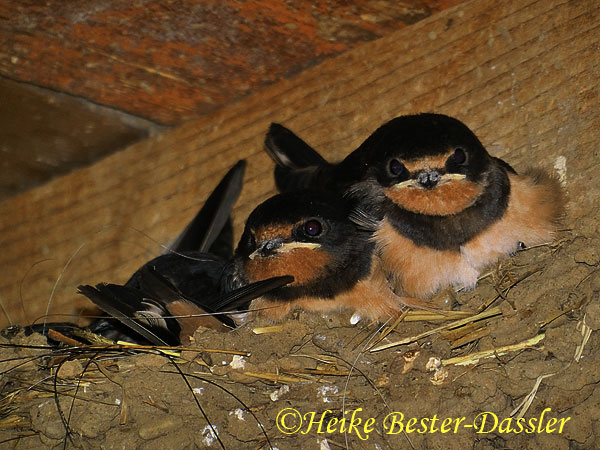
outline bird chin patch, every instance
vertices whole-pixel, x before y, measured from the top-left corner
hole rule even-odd
[[[322,274],[324,269],[331,263],[331,259],[328,253],[320,249],[314,244],[310,246],[306,245],[299,246],[297,245],[292,249],[287,249],[268,257],[260,257],[258,256],[253,259],[249,259],[244,262],[244,271],[249,281],[252,282],[263,280],[271,277],[278,276],[290,275],[294,277],[294,281],[287,286],[302,285],[319,278]]]
[[[385,195],[393,202],[401,208],[420,214],[440,216],[446,216],[456,214],[462,211],[474,203],[483,191],[483,187],[476,183],[467,180],[463,177],[445,177],[435,189],[426,189],[416,186],[414,180],[409,180],[390,187],[385,190]]]

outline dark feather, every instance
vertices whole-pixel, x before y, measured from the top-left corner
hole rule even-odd
[[[158,299],[165,304],[167,309],[169,303],[177,301],[186,300],[196,305],[196,308],[201,309],[207,316],[207,322],[209,314],[215,314],[212,318],[215,321],[219,321],[232,328],[235,328],[235,322],[228,316],[216,313],[217,309],[209,306],[210,302],[210,298],[196,298],[185,296],[167,279],[158,272],[147,265],[140,269],[140,289],[144,292],[152,292],[154,297]],[[230,295],[235,293],[235,291],[225,296],[226,298]],[[219,328],[216,324],[210,328]]]
[[[179,345],[183,337],[181,333],[191,335],[198,326],[202,326],[223,331],[225,325],[232,328],[236,326],[234,321],[226,315],[216,313],[225,308],[233,310],[243,305],[249,304],[252,300],[293,281],[293,277],[276,277],[241,287],[229,293],[213,298],[194,299],[184,296],[163,276],[148,266],[144,266],[139,272],[140,289],[112,284],[99,284],[95,286],[79,286],[79,292],[87,297],[105,312],[144,339],[154,345]],[[107,319],[103,319],[95,324],[93,330],[98,329],[103,335],[109,330],[113,339],[123,339],[131,340],[130,334],[125,330],[116,330],[114,326],[106,327]],[[184,309],[197,317],[170,317],[175,309],[180,310]]]
[[[266,136],[265,141],[265,148],[273,160],[280,166],[292,169],[296,169],[327,164],[326,160],[308,144],[287,128],[277,123],[272,123]]]
[[[349,215],[349,219],[361,230],[369,232],[374,232],[380,227],[381,223],[381,219],[378,220],[373,214],[371,214],[365,209],[361,207],[357,206],[351,211]]]
[[[179,236],[170,246],[170,250],[177,252],[196,251],[209,252],[214,243],[221,237],[227,242],[232,240],[231,227],[229,220],[230,213],[241,192],[246,164],[245,160],[240,160],[235,166],[231,168],[208,198],[202,208]],[[233,242],[228,247],[233,249]],[[221,236],[222,231],[227,234]],[[230,253],[223,257],[230,257]],[[219,247],[223,246],[222,242]],[[225,226],[229,223],[229,227]]]
[[[274,172],[274,176],[277,187],[282,192],[288,192],[294,190],[305,189],[321,185],[321,178],[328,175],[328,169],[330,165],[318,152],[286,127],[276,123],[272,123],[265,139],[265,148],[270,157],[275,161],[276,165]]]
[[[95,286],[84,285],[78,286],[78,292],[87,297],[102,310],[119,321],[124,325],[154,345],[165,346],[176,344],[179,342],[178,330],[174,332],[165,326],[158,326],[144,325],[134,318],[137,312],[143,309],[142,304],[144,298],[141,292],[134,289],[118,285],[101,283]],[[169,314],[164,309],[165,314]]]
[[[218,301],[211,305],[211,309],[215,311],[230,311],[248,306],[252,300],[274,290],[284,286],[294,281],[293,276],[279,276],[249,284],[239,288],[225,295]]]

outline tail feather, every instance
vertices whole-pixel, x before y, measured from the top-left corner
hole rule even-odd
[[[101,309],[146,340],[154,345],[165,346],[176,344],[179,342],[178,330],[175,331],[170,329],[165,325],[159,324],[159,320],[155,321],[151,321],[147,314],[144,317],[147,325],[141,323],[141,321],[135,319],[137,311],[142,309],[141,304],[144,299],[144,297],[134,289],[123,286],[106,284],[99,284],[94,287],[87,285],[82,285],[78,287],[78,292],[87,297]],[[156,319],[160,319],[160,313],[154,316]]]
[[[327,164],[327,161],[314,149],[290,130],[282,125],[276,123],[272,123],[266,136],[265,141],[265,149],[277,165],[291,169],[296,169]]]
[[[330,165],[318,152],[286,127],[276,123],[272,123],[265,139],[265,149],[276,164],[274,174],[276,185],[281,192],[310,188],[320,183],[321,173],[324,168]]]

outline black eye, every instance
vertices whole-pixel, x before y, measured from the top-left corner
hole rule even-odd
[[[389,170],[392,175],[396,176],[400,175],[404,173],[406,169],[404,165],[400,161],[396,159],[392,159],[389,164]]]
[[[314,219],[312,219],[307,221],[304,225],[303,229],[306,234],[311,237],[316,237],[320,235],[322,233],[323,229],[322,224],[318,221]]]
[[[453,162],[454,163],[460,165],[464,164],[467,160],[467,156],[465,151],[463,148],[457,147],[459,148],[456,148],[452,156],[450,157]]]

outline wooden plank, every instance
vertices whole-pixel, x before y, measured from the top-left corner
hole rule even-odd
[[[46,182],[50,179],[96,161],[105,155],[122,149],[164,129],[153,123],[67,95],[0,77],[0,129],[2,158],[0,176],[0,200]]]
[[[73,94],[165,124],[177,124],[215,110],[223,105],[362,43],[390,33],[463,0],[389,0],[348,2],[344,0],[322,0],[311,2],[274,2],[270,0],[223,0],[169,1],[89,0],[85,2],[10,0],[0,3],[0,75]]]
[[[71,312],[88,304],[73,294],[78,282],[123,281],[141,263],[159,250],[158,242],[167,243],[192,216],[223,173],[241,156],[250,161],[241,201],[234,213],[237,232],[246,216],[258,202],[275,191],[271,177],[272,164],[262,150],[262,139],[270,121],[284,122],[331,158],[341,157],[360,142],[381,123],[403,113],[434,110],[456,116],[473,128],[490,151],[518,167],[534,164],[551,169],[559,156],[566,157],[569,192],[577,201],[571,204],[569,226],[576,226],[583,212],[600,202],[596,166],[577,156],[584,152],[597,152],[600,140],[598,69],[600,6],[595,0],[511,0],[507,1],[479,0],[462,4],[377,41],[373,41],[208,116],[131,147],[92,166],[0,204],[0,268],[0,299],[14,322],[29,321],[43,314],[56,281],[60,277],[53,295],[52,311]],[[538,159],[531,161],[531,149],[537,149]]]

